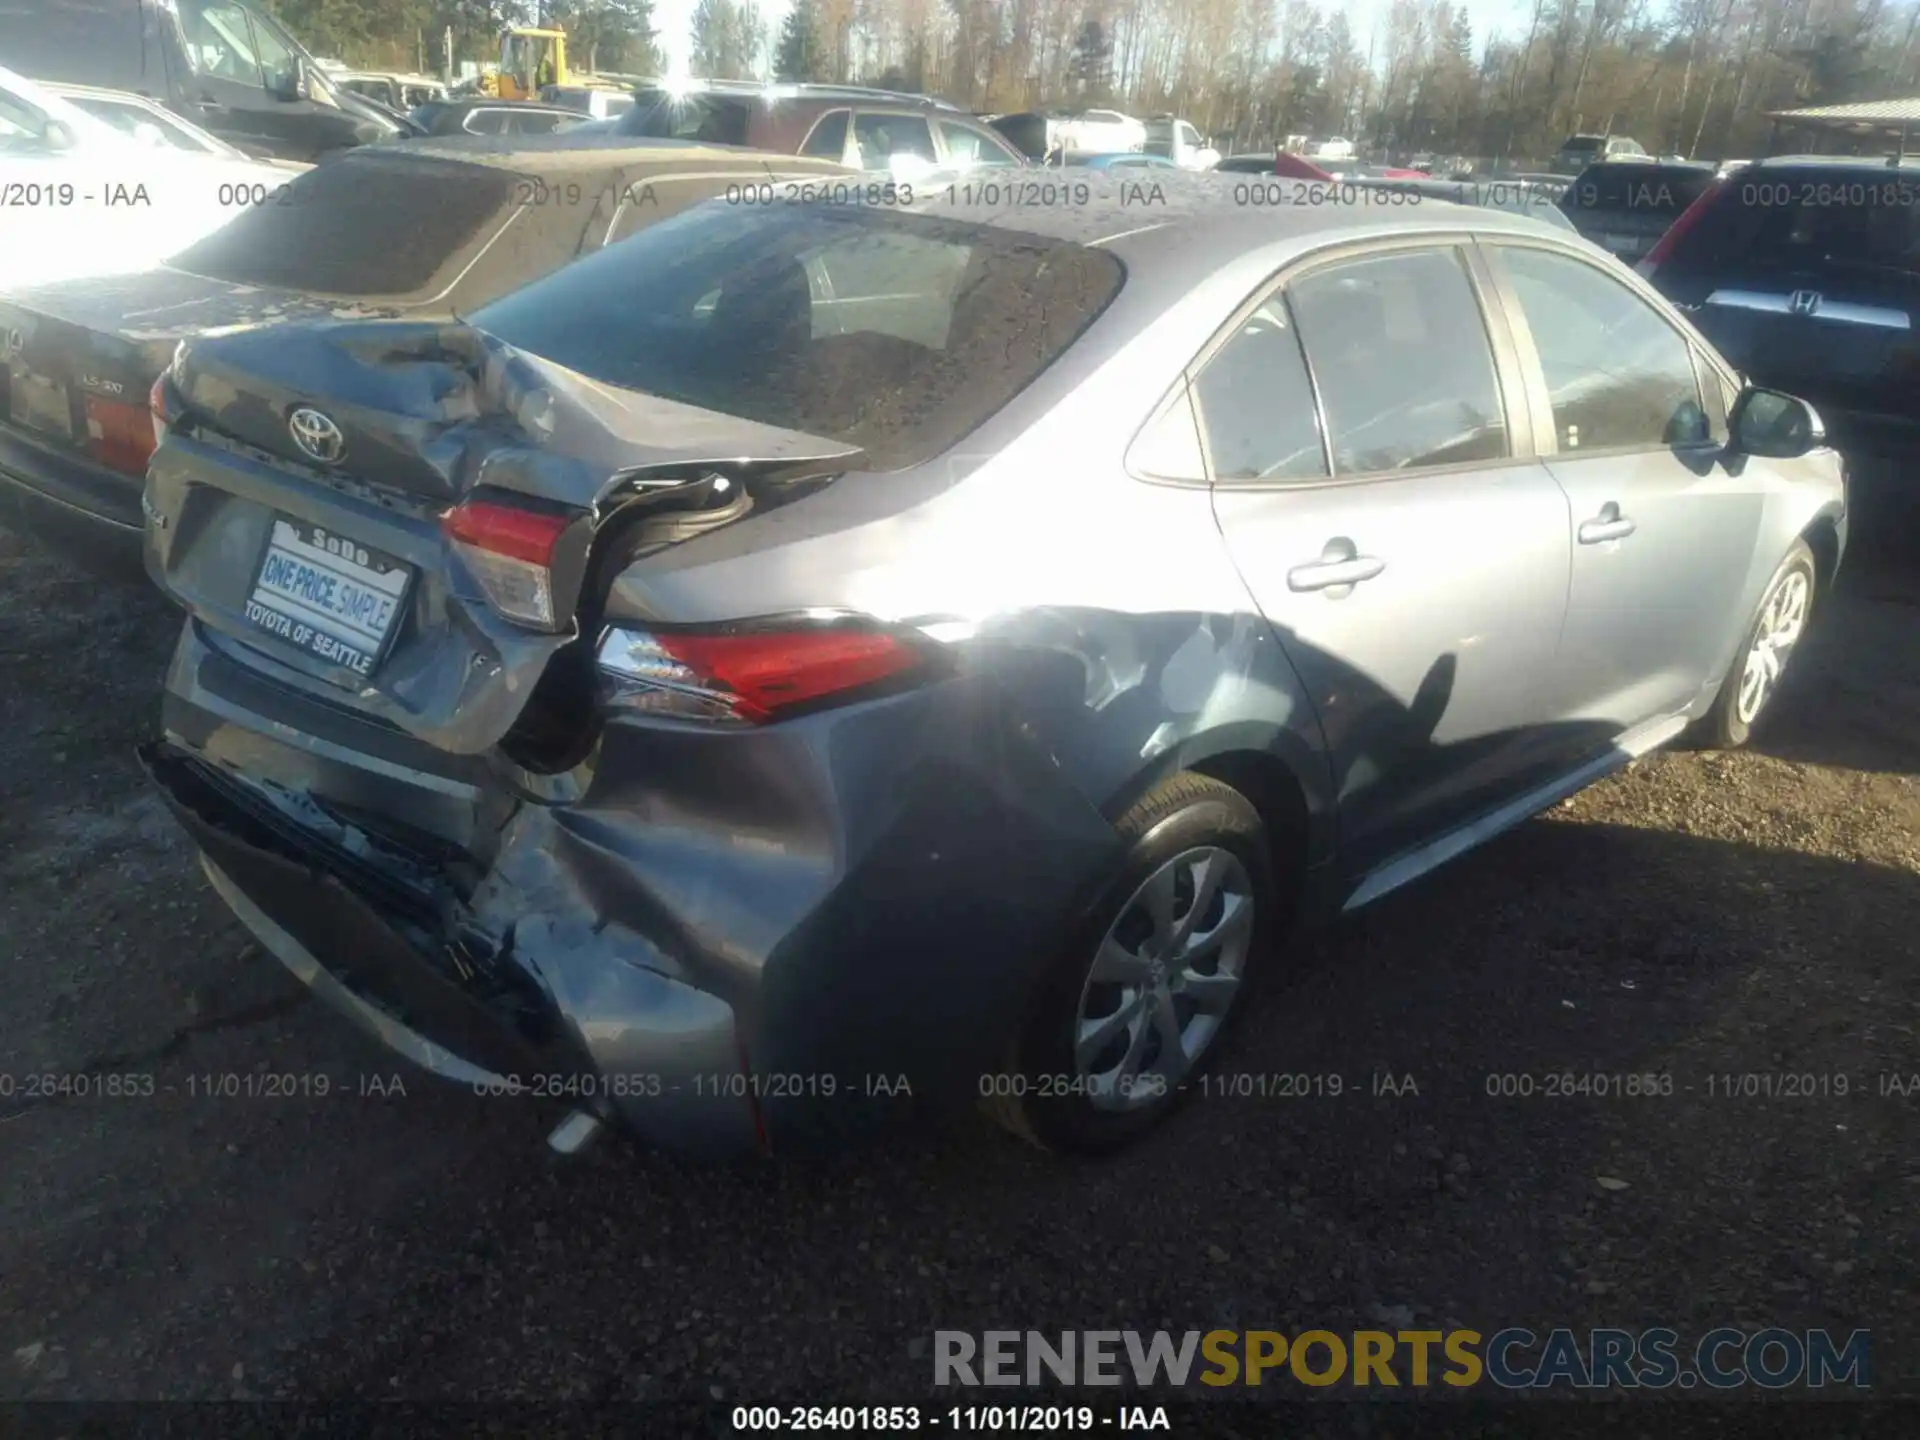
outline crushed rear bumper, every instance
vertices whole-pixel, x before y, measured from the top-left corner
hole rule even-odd
[[[569,974],[567,954],[488,946],[467,924],[466,904],[452,888],[434,884],[432,857],[391,851],[353,853],[289,819],[262,789],[170,743],[145,746],[141,762],[198,848],[212,884],[261,944],[321,998],[406,1059],[483,1094],[552,1098],[673,1148],[722,1155],[763,1149],[751,1088],[740,1082],[742,1055],[731,1010],[722,1000],[645,968],[591,954],[592,976]],[[591,1009],[577,1006],[586,984]]]

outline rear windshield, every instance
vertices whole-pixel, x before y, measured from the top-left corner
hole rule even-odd
[[[875,469],[897,469],[938,455],[1001,408],[1072,344],[1120,289],[1125,273],[1110,253],[992,227],[859,206],[750,208],[716,203],[668,219],[472,314],[470,323],[508,343],[606,383],[860,446]]]
[[[1716,172],[1710,169],[1604,160],[1587,167],[1567,190],[1561,202],[1568,211],[1632,212],[1670,218],[1682,212],[1712,184]]]
[[[677,97],[661,90],[638,91],[619,128],[621,133],[652,138],[678,139],[716,144],[747,145],[752,102],[739,98],[706,94]]]
[[[1576,136],[1568,139],[1561,148],[1563,152],[1578,153],[1596,151],[1602,148],[1605,142],[1604,137],[1594,136]]]
[[[263,202],[239,210],[232,221],[169,260],[172,268],[223,281],[359,297],[408,295],[424,288],[454,254],[502,219],[515,193],[515,176],[500,169],[420,157],[384,155],[370,149],[351,152],[298,175]]]
[[[1920,173],[1860,168],[1845,170],[1746,170],[1728,179],[1716,200],[1681,237],[1670,260],[1673,264],[1706,268],[1727,265],[1800,271],[1849,266],[1920,274]]]

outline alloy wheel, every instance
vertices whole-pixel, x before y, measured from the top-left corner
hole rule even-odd
[[[1744,725],[1751,726],[1775,691],[1790,653],[1804,631],[1811,591],[1810,579],[1804,571],[1796,568],[1784,576],[1764,604],[1740,676],[1735,708],[1736,717]]]
[[[1072,1048],[1078,1076],[1095,1108],[1122,1111],[1143,1108],[1179,1085],[1219,1032],[1240,991],[1254,928],[1255,894],[1245,865],[1231,851],[1208,845],[1186,850],[1155,869],[1121,908],[1096,952],[1077,1009]]]

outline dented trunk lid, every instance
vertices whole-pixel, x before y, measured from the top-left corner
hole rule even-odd
[[[592,634],[605,546],[643,516],[697,507],[723,525],[752,514],[751,491],[776,504],[856,465],[862,452],[839,443],[607,385],[517,350],[467,324],[401,321],[296,325],[193,341],[182,348],[168,376],[178,419],[156,452],[148,474],[148,568],[158,582],[197,619],[212,646],[327,705],[375,719],[449,753],[476,754],[496,747],[521,718],[555,656]],[[360,669],[267,629],[251,609],[269,553],[308,555],[331,541],[394,587],[395,611],[376,659]],[[553,572],[557,630],[546,634],[503,618],[442,526],[447,511],[473,497],[569,517],[567,538]],[[321,415],[340,440],[336,451],[318,459],[295,438],[294,415]]]

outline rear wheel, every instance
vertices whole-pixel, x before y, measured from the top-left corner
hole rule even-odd
[[[1813,553],[1804,539],[1796,540],[1767,586],[1758,613],[1709,713],[1699,722],[1695,738],[1704,748],[1729,749],[1744,745],[1773,700],[1789,659],[1803,636],[1812,612],[1816,591],[1816,568]]]
[[[1268,843],[1258,814],[1242,794],[1208,777],[1182,773],[1154,789],[1117,826],[1129,845],[1119,873],[1082,933],[1054,965],[1004,1067],[989,1086],[989,1110],[1008,1128],[1045,1148],[1086,1153],[1110,1152],[1136,1139],[1174,1109],[1218,1051],[1222,1038],[1241,1013],[1280,909]]]

